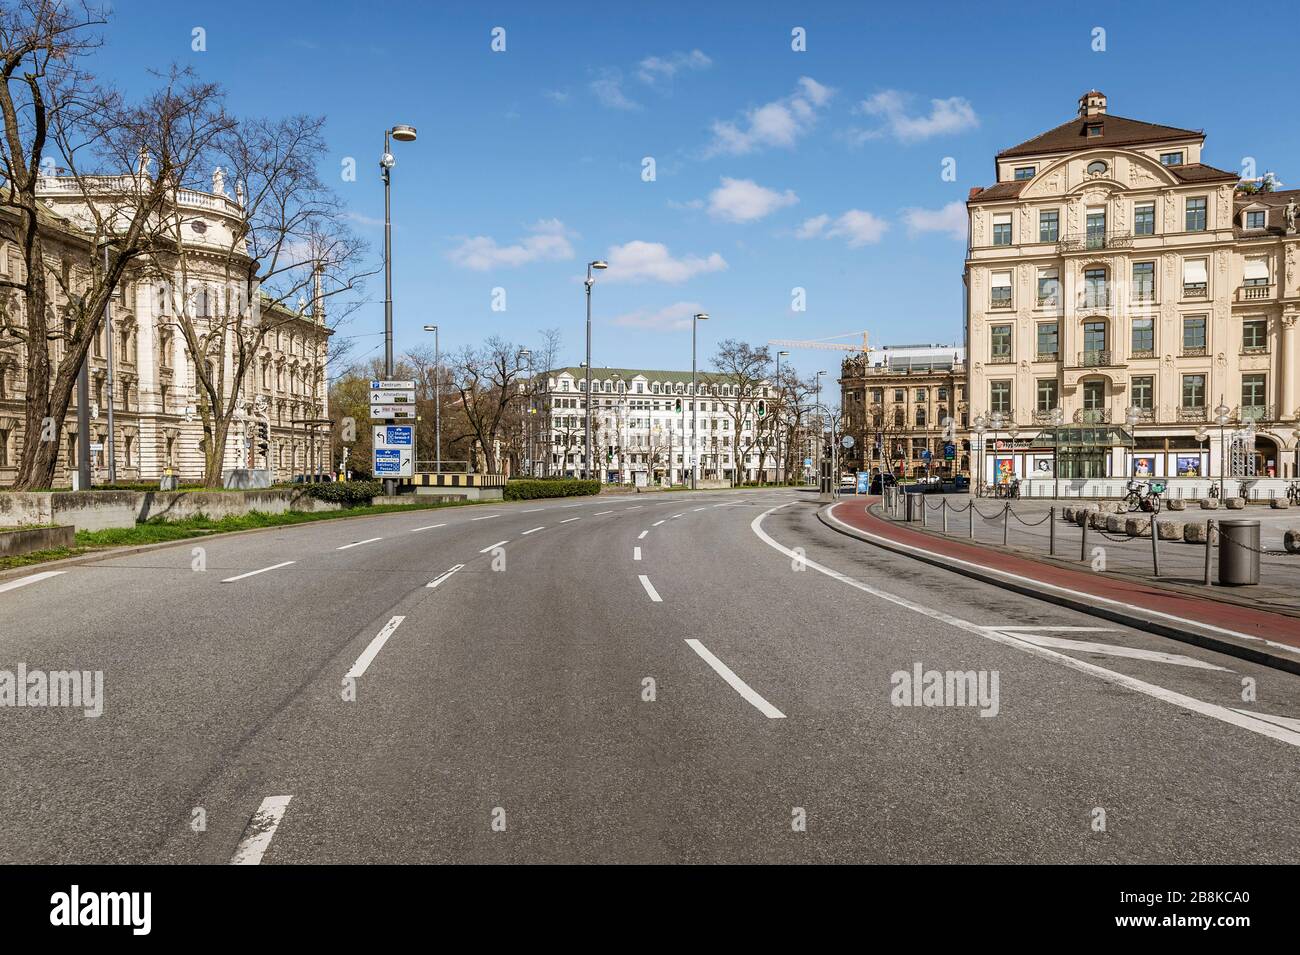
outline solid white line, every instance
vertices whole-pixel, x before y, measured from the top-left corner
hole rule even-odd
[[[643,505],[633,505],[626,507],[626,509],[637,509],[643,507]]]
[[[1232,672],[1226,668],[1183,655],[1166,653],[1123,646],[1073,640],[1030,633],[1017,633],[1018,638],[1038,645],[1052,648],[1120,657],[1225,672]]]
[[[643,530],[638,536],[637,540],[644,539],[648,534],[648,530]]]
[[[363,540],[340,546],[335,550],[341,550],[348,549],[365,544],[379,541],[384,538],[377,537],[375,538]]]
[[[478,521],[497,518],[502,515],[494,514],[480,517],[472,518],[471,521]]]
[[[599,516],[611,513],[613,513],[612,509],[600,512],[596,512],[591,516]]]
[[[258,865],[266,852],[291,799],[292,795],[266,796],[248,824],[233,856],[230,863],[236,865]]]
[[[674,519],[682,517],[684,512],[672,515],[670,519]]]
[[[559,522],[562,523],[567,523],[582,519],[579,517],[574,517],[576,518],[565,519]]]
[[[426,588],[435,588],[452,576],[455,573],[465,566],[462,564],[457,564],[426,585]]]
[[[634,561],[640,561],[642,558],[641,554],[642,554],[640,546],[635,546],[633,552],[633,557]]]
[[[1132,609],[1133,605],[1117,600],[1079,591],[1037,580],[942,554],[946,562],[960,564],[1007,579],[1049,589],[1081,599],[1085,602],[1110,604],[1121,608]],[[1179,624],[1198,627],[1231,636],[1259,643],[1294,654],[1300,654],[1296,647],[1202,622],[1189,620],[1175,615],[1148,608],[1141,607],[1145,614],[1173,621]],[[910,551],[933,556],[933,552],[896,541],[854,527],[839,519],[833,512],[834,504],[827,512],[830,519],[858,535]]]
[[[446,523],[439,523],[439,524],[424,526],[411,529],[411,532],[415,532],[439,528],[446,526]]]
[[[1291,729],[1300,732],[1300,719],[1293,718],[1261,713],[1242,709],[1235,709],[1235,712],[1241,713],[1269,723]]]
[[[221,583],[232,583],[250,577],[287,566],[296,563],[291,560],[267,567],[242,574],[229,578],[223,579]]]
[[[488,546],[480,550],[479,553],[482,554],[488,553],[497,548],[501,547],[510,541],[507,539]]]
[[[768,702],[740,678],[724,663],[713,654],[697,639],[686,639],[686,643],[716,672],[747,701],[770,719],[785,719],[785,714]]]
[[[639,575],[639,579],[651,600],[655,602],[662,602],[662,599],[646,575]]]
[[[661,520],[654,522],[653,527],[655,527],[659,526],[664,523],[665,523],[665,520],[661,519]]]
[[[533,508],[531,509],[526,509],[520,512],[523,513],[532,513],[539,512],[545,510],[545,508]]]
[[[65,571],[46,571],[12,581],[4,584],[0,584],[0,592],[3,592],[12,590],[66,573]]]
[[[577,504],[563,505],[561,507],[568,508],[572,508],[576,507],[583,506],[582,502]]]
[[[525,536],[544,529],[544,526],[539,526],[526,531],[522,532],[522,535]]]
[[[789,505],[789,501],[764,511],[751,522],[751,530],[768,545],[804,566],[862,591],[956,628],[1058,663],[1066,667],[1171,704],[1300,748],[1300,732],[1291,732],[1241,715],[1231,709],[1192,698],[1044,647],[1040,647],[1011,635],[989,630],[982,626],[884,591],[817,563],[780,544],[764,531],[761,524],[766,516]]]
[[[364,674],[375,657],[405,618],[404,616],[394,616],[372,640],[346,674],[345,678],[359,678]]]
[[[706,507],[701,506],[703,507],[694,508],[693,511],[696,512],[702,511],[706,509]]]

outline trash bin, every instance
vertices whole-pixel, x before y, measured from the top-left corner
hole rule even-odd
[[[921,516],[921,507],[924,506],[924,500],[919,494],[913,493],[904,493],[905,509],[905,520],[909,522],[919,521]]]
[[[1225,520],[1218,522],[1219,542],[1218,568],[1220,585],[1255,585],[1259,584],[1260,562],[1260,522],[1256,520]]]

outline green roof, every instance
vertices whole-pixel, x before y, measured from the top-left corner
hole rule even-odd
[[[692,376],[690,371],[649,370],[642,369],[593,367],[591,371],[593,380],[611,380],[617,375],[628,382],[640,376],[649,382],[690,383]],[[552,370],[546,373],[550,377],[557,377],[566,373],[576,379],[585,380],[587,368],[570,366]],[[701,370],[695,375],[698,382],[717,383],[733,381],[733,376]]]

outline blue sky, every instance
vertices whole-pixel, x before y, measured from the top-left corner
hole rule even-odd
[[[376,171],[384,128],[396,122],[418,126],[420,139],[394,149],[394,293],[397,350],[423,342],[422,324],[440,323],[444,351],[497,332],[523,344],[536,343],[538,328],[561,327],[566,364],[581,361],[585,335],[581,277],[590,258],[612,259],[595,290],[594,365],[689,368],[689,313],[705,309],[714,319],[700,327],[703,357],[724,337],[817,339],[869,329],[874,343],[955,342],[961,339],[962,203],[970,187],[992,182],[994,153],[1071,118],[1080,92],[1102,88],[1114,113],[1209,132],[1205,162],[1236,170],[1248,155],[1291,187],[1300,184],[1300,128],[1295,121],[1297,13],[1275,4],[1263,23],[1242,23],[1221,3],[1047,5],[770,3],[537,4],[290,2],[119,0],[94,69],[133,90],[146,87],[145,68],[185,62],[227,87],[234,111],[249,114],[324,113],[334,155],[326,170],[377,256],[382,245],[382,187]],[[354,357],[373,357],[382,340],[382,285],[372,282],[372,301],[339,334],[359,336]],[[835,367],[835,352],[795,351],[792,361],[804,371]],[[206,52],[191,51],[193,28],[206,30]],[[806,51],[791,50],[795,27],[806,30]],[[794,288],[806,289],[806,311],[791,308]],[[356,159],[357,181],[342,181],[346,158]],[[505,29],[505,51],[490,49],[495,27]],[[643,180],[643,158],[655,159],[655,181]],[[947,157],[956,160],[956,181],[940,176]],[[505,289],[505,312],[492,309],[495,288]],[[1105,51],[1093,51],[1095,27],[1105,30]]]

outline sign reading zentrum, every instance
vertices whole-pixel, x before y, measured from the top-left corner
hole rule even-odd
[[[394,421],[407,420],[414,421],[416,417],[415,392],[415,380],[370,380],[371,421],[382,421],[388,423],[374,428],[374,475],[386,477],[411,477],[414,473],[414,448],[413,425],[393,425]]]

